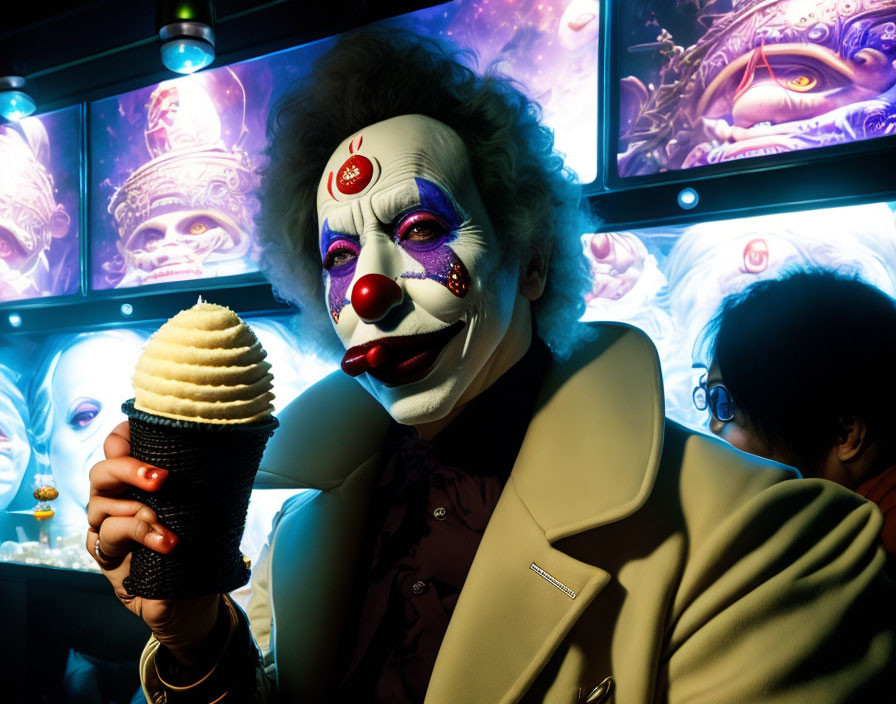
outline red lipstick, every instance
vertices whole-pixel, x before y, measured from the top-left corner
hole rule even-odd
[[[366,372],[388,386],[398,386],[422,379],[428,373],[441,351],[465,325],[465,321],[458,321],[449,326],[431,333],[416,335],[388,337],[381,338],[348,349],[342,359],[341,367],[344,372],[354,377]]]

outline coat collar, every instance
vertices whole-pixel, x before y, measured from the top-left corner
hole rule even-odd
[[[593,603],[611,576],[599,566],[580,562],[552,545],[558,540],[628,516],[644,504],[653,486],[661,456],[664,425],[661,382],[656,351],[644,335],[626,326],[600,326],[597,340],[580,354],[550,371],[510,479],[489,522],[442,643],[427,694],[427,702],[480,701],[507,703],[519,701],[589,604]],[[500,634],[500,644],[483,634]]]
[[[658,358],[650,341],[639,331],[620,325],[600,325],[595,340],[570,360],[549,368],[532,419],[512,473],[485,532],[439,652],[427,695],[428,702],[463,701],[518,702],[587,606],[597,597],[611,577],[598,566],[584,563],[552,546],[560,539],[628,516],[644,504],[654,484],[662,448],[663,408]],[[292,643],[278,635],[276,648],[281,690],[296,699],[321,691],[328,671],[323,659],[312,669],[300,667],[310,653],[336,652],[328,635],[341,620],[352,576],[345,569],[321,569],[329,556],[354,554],[363,531],[362,506],[372,483],[369,476],[388,424],[388,417],[356,382],[335,375],[307,392],[281,414],[281,427],[264,456],[261,485],[330,488],[296,517],[287,517],[277,531],[273,547],[272,598],[277,623],[303,623]],[[337,421],[325,417],[329,408],[340,410]],[[340,536],[334,541],[335,526],[349,526]],[[501,647],[483,634],[500,634]],[[293,566],[277,571],[279,561],[287,561]]]
[[[512,473],[521,500],[552,542],[626,517],[639,508],[649,496],[659,467],[664,429],[664,407],[659,362],[655,348],[644,333],[623,325],[600,325],[597,339],[567,362],[553,367],[545,380],[535,412]]]

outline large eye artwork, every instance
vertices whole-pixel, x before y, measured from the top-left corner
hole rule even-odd
[[[76,430],[81,430],[87,427],[92,423],[99,413],[102,407],[100,402],[96,400],[87,398],[79,398],[73,402],[69,411],[66,422],[72,428]]]
[[[757,238],[748,242],[744,249],[743,254],[744,271],[748,273],[757,274],[764,272],[768,268],[769,262],[769,248],[765,239]]]
[[[203,216],[189,221],[184,231],[186,235],[195,236],[200,236],[214,229],[222,227],[220,223],[213,218],[208,216]]]
[[[817,86],[818,82],[816,77],[804,75],[799,75],[786,81],[786,87],[797,92],[808,92]]]

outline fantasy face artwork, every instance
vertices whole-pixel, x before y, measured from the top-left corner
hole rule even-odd
[[[519,317],[518,269],[515,263],[502,261],[494,231],[473,180],[466,150],[456,133],[440,122],[418,115],[404,115],[372,125],[349,137],[330,157],[317,191],[320,245],[327,304],[335,330],[347,350],[342,362],[343,370],[356,377],[399,423],[414,424],[437,420],[480,391],[492,361]]]
[[[146,109],[145,145],[150,159],[133,171],[108,202],[108,213],[114,218],[118,234],[117,257],[103,264],[107,281],[117,288],[244,273],[256,268],[251,260],[255,175],[247,152],[239,146],[239,137],[230,149],[224,144],[221,118],[217,107],[199,76],[190,76],[159,84],[151,93]],[[234,84],[242,86],[232,73]]]
[[[857,141],[896,133],[896,0],[736,0],[732,2],[702,2],[691,27],[676,26],[673,33],[652,19],[643,30],[658,33],[655,40],[629,47],[629,52],[655,52],[664,59],[657,75],[625,75],[620,84],[620,133],[619,174],[626,177]],[[646,8],[625,5],[626,21],[632,31]],[[699,27],[706,27],[699,36],[691,36]]]
[[[31,447],[27,429],[28,415],[24,397],[14,380],[17,375],[5,366],[0,365],[0,510],[5,509],[16,494],[27,470],[31,455]]]
[[[104,458],[103,445],[105,438],[118,423],[126,418],[121,411],[121,402],[133,396],[131,378],[138,358],[147,338],[143,334],[128,330],[111,330],[63,337],[56,340],[45,365],[33,412],[37,425],[41,430],[59,495],[56,516],[65,519],[65,510],[77,512],[86,506],[89,489],[88,472],[93,465]]]
[[[63,205],[57,201],[55,180],[49,170],[49,141],[47,130],[37,117],[24,119],[20,122],[0,125],[0,302],[69,292],[67,286],[58,284],[46,255],[55,241],[69,235],[71,218]]]
[[[759,280],[777,278],[789,271],[812,266],[856,275],[891,296],[896,295],[896,278],[892,272],[896,257],[896,219],[892,204],[881,203],[700,223],[683,227],[669,226],[636,231],[583,235],[583,252],[590,265],[594,284],[586,299],[585,321],[611,320],[629,323],[644,330],[656,344],[662,363],[667,415],[695,429],[707,430],[707,414],[694,408],[691,392],[710,361],[699,344],[702,331],[727,295],[737,293]]]
[[[122,250],[131,266],[131,271],[118,286],[141,285],[159,282],[193,279],[228,273],[242,273],[243,267],[239,264],[230,272],[222,263],[238,261],[250,247],[250,237],[237,222],[223,212],[212,209],[191,209],[160,214],[141,223],[122,245]]]
[[[622,321],[638,326],[655,339],[664,339],[668,337],[672,326],[670,315],[655,304],[655,298],[668,282],[660,269],[656,255],[648,251],[643,241],[634,232],[610,232],[606,233],[587,233],[581,236],[583,251],[588,263],[592,281],[591,290],[585,294],[586,310],[582,317],[582,321]]]
[[[622,232],[583,234],[582,239],[585,255],[589,262],[592,279],[592,291],[585,296],[586,304],[597,307],[603,300],[634,302],[635,308],[640,308],[646,299],[655,294],[666,281],[657,268],[656,258],[648,252],[642,241],[634,233]]]

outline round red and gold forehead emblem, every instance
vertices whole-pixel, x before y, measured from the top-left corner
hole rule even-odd
[[[374,170],[372,162],[366,157],[355,153],[347,159],[336,173],[335,185],[339,192],[346,195],[352,195],[362,192],[370,182],[373,176]]]

